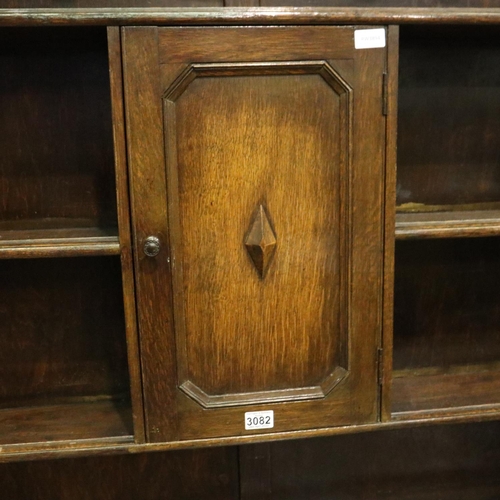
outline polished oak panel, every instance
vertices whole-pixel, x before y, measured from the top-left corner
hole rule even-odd
[[[189,381],[211,396],[317,387],[339,366],[347,368],[347,327],[343,313],[347,306],[347,259],[341,257],[349,252],[347,236],[349,136],[349,87],[328,67],[328,77],[334,80],[333,86],[321,76],[325,64],[300,64],[208,67],[210,76],[186,82],[191,76],[188,71],[166,96],[166,123],[167,143],[176,142],[176,160],[168,165],[175,317],[179,350],[180,384]],[[277,235],[277,249],[273,264],[265,278],[259,279],[247,254],[245,240],[249,220],[261,204],[266,206]],[[295,392],[255,395],[254,401],[299,397]],[[242,398],[231,397],[227,404],[244,403]],[[204,68],[194,68],[203,76]],[[308,398],[307,390],[300,398]]]
[[[380,337],[382,218],[382,189],[385,129],[382,89],[386,54],[384,49],[355,51],[353,27],[215,29],[137,28],[123,29],[125,89],[135,235],[140,330],[149,441],[244,434],[257,431],[244,431],[244,411],[275,409],[275,431],[375,421],[377,413],[377,346]],[[261,205],[277,245],[266,272],[259,276],[245,244]],[[141,250],[148,236],[158,237],[162,249],[156,257],[146,257]]]

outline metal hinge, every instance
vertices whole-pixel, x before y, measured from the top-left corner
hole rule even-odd
[[[382,76],[382,83],[383,87],[382,92],[382,112],[384,116],[388,116],[388,80],[389,82],[388,73],[384,72]]]
[[[377,364],[378,380],[378,384],[381,385],[383,384],[384,372],[383,348],[378,348],[377,353]]]

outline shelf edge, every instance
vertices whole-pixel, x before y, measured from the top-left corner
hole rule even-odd
[[[75,25],[232,25],[248,25],[271,24],[275,25],[308,24],[418,24],[493,24],[500,23],[500,8],[449,8],[367,7],[219,7],[207,8],[180,7],[174,8],[62,8],[55,9],[45,8],[0,9],[0,26]]]
[[[198,448],[213,446],[232,446],[245,444],[308,438],[398,429],[421,426],[440,424],[456,424],[500,420],[500,407],[493,409],[459,414],[435,415],[417,418],[414,414],[403,415],[401,419],[395,419],[385,422],[300,430],[242,436],[185,440],[160,443],[122,443],[99,440],[95,441],[66,442],[60,441],[56,445],[39,447],[20,445],[5,445],[0,448],[0,463],[12,461],[22,461],[38,459],[49,459],[69,457],[139,453]]]
[[[63,257],[94,256],[121,255],[121,247],[118,238],[112,238],[112,241],[96,241],[95,239],[88,241],[73,241],[70,239],[58,242],[44,243],[40,241],[33,243],[33,240],[4,242],[0,243],[0,259],[40,258]]]

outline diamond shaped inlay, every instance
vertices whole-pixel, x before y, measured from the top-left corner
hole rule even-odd
[[[258,209],[249,229],[244,243],[249,254],[258,273],[260,278],[264,278],[268,268],[276,249],[277,240],[268,218],[266,211],[263,205],[259,205]]]

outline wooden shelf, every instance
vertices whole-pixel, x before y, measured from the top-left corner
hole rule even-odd
[[[0,223],[0,258],[70,257],[75,256],[108,255],[120,255],[120,246],[117,227],[100,227],[92,226],[95,221],[80,219],[70,219],[58,218],[56,219],[10,221]]]
[[[405,5],[393,7],[375,6],[370,7],[328,6],[303,6],[299,9],[293,6],[274,7],[264,6],[256,8],[250,7],[244,9],[240,7],[181,8],[151,7],[119,8],[103,5],[98,8],[42,8],[0,9],[0,26],[95,25],[167,25],[171,24],[184,25],[260,25],[264,24],[283,25],[364,24],[479,24],[488,25],[500,22],[500,9],[495,7],[485,8],[477,8],[454,6],[441,8],[437,7],[409,7]]]
[[[489,236],[500,235],[500,210],[487,210],[481,211],[470,210],[466,211],[436,212],[401,213],[396,214],[396,239],[402,239],[470,237]]]
[[[393,418],[398,418],[397,413],[406,413],[398,417],[401,418],[408,418],[407,412],[423,412],[427,415],[431,412],[448,410],[459,412],[473,409],[472,407],[496,406],[500,405],[500,368],[478,372],[470,372],[465,366],[463,372],[458,370],[445,374],[416,374],[410,370],[406,375],[404,371],[394,373],[392,388],[392,406]]]
[[[99,439],[109,438],[113,437],[132,440],[133,431],[130,404],[108,400],[45,406],[15,408],[0,410],[0,445],[16,444],[43,443],[57,441]]]

